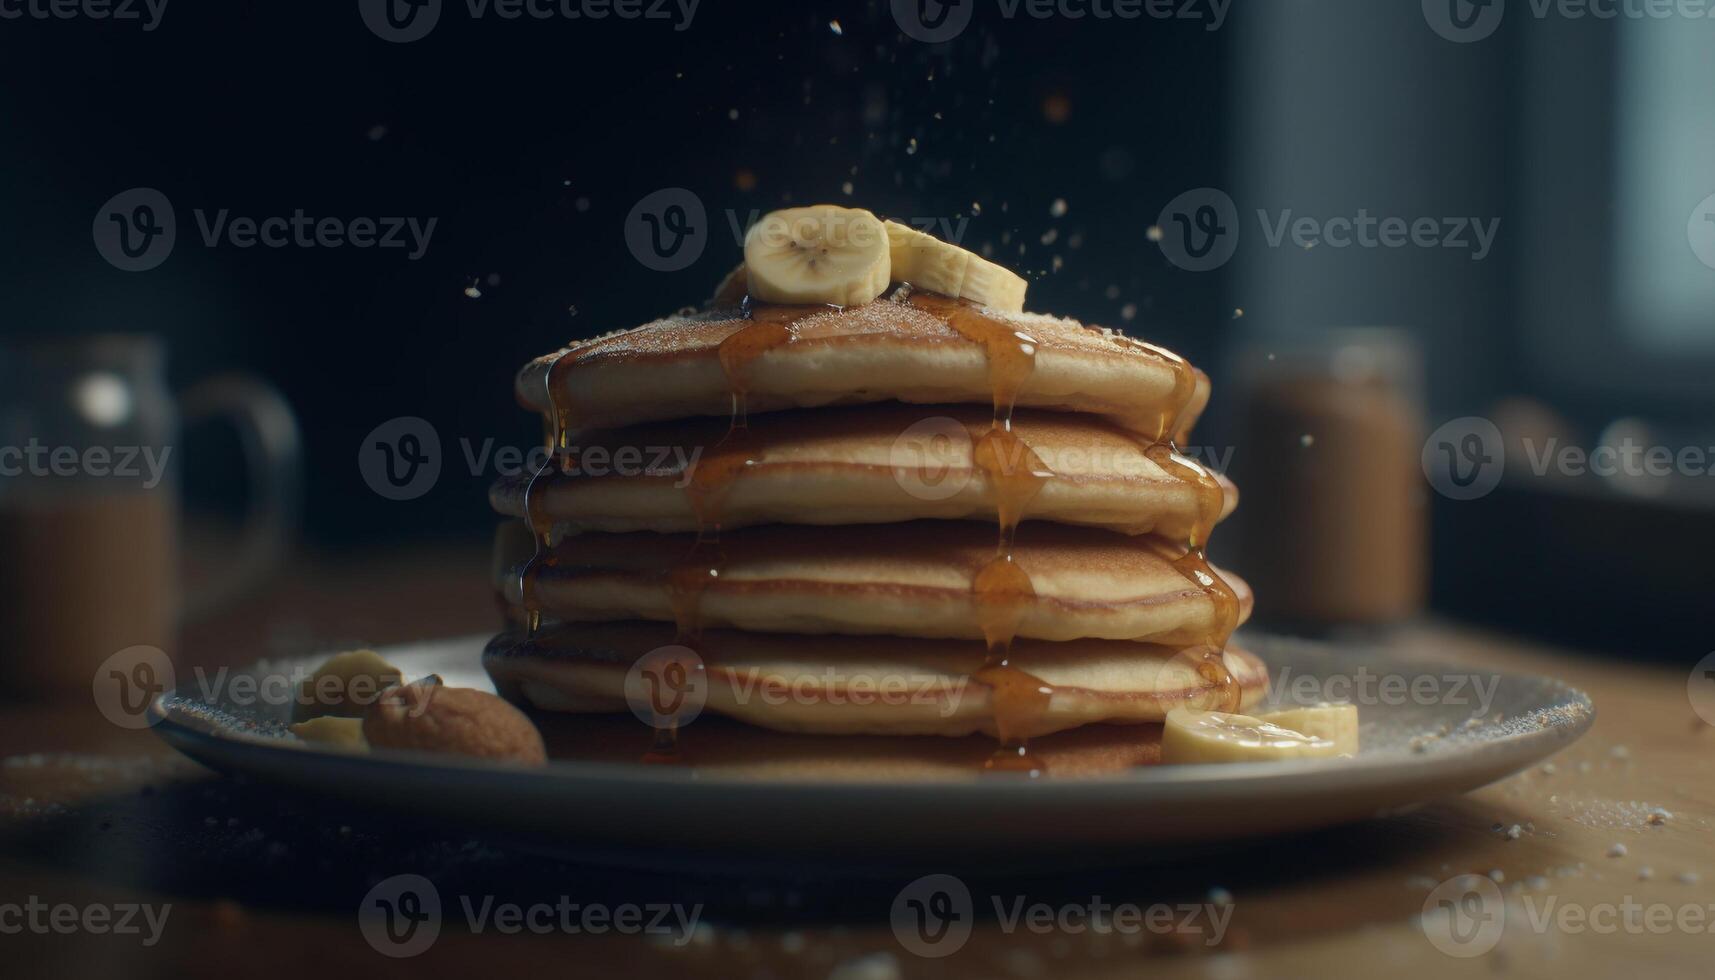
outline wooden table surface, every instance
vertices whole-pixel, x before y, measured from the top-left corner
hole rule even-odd
[[[953,955],[925,959],[905,949],[889,925],[891,903],[913,876],[786,865],[734,872],[606,867],[568,861],[538,846],[405,814],[298,795],[215,775],[176,755],[149,732],[128,732],[102,722],[89,705],[0,707],[0,957],[8,977],[370,975],[375,976],[608,974],[764,977],[1168,976],[1253,977],[1370,974],[1588,977],[1706,975],[1715,952],[1715,732],[1694,713],[1687,686],[1697,650],[1680,667],[1637,666],[1431,622],[1404,631],[1389,642],[1498,669],[1553,673],[1590,692],[1599,711],[1593,732],[1546,765],[1467,796],[1358,826],[1193,854],[1118,855],[1103,869],[1021,877],[963,874],[979,909],[974,933]],[[489,629],[495,614],[480,581],[482,550],[449,548],[399,554],[369,563],[309,562],[243,610],[187,631],[180,664],[233,662],[365,641],[376,644]],[[405,871],[430,877],[443,895],[492,896],[499,902],[701,906],[701,925],[682,943],[616,935],[502,935],[449,926],[421,956],[388,959],[365,942],[355,913],[374,883]],[[1215,945],[1210,932],[1126,930],[1005,928],[989,899],[1067,909],[1102,903],[1199,907],[1228,918]],[[1450,956],[1428,938],[1420,918],[1434,889],[1463,873],[1490,876],[1504,905],[1472,905],[1471,927],[1500,920],[1500,934],[1464,933],[1455,953],[1493,946],[1477,957]],[[127,934],[53,928],[53,917],[140,903],[166,916],[158,931]]]

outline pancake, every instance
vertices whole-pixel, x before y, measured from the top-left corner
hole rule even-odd
[[[943,735],[995,734],[993,689],[968,675],[984,666],[985,650],[981,642],[883,637],[816,636],[708,630],[694,644],[705,685],[699,709],[779,731],[821,734]],[[1013,647],[1009,662],[1054,688],[1048,705],[1031,737],[1094,723],[1129,724],[1159,722],[1171,707],[1216,708],[1223,695],[1195,670],[1205,650],[1110,640],[1082,640],[1063,643],[1020,641]],[[483,662],[503,696],[552,712],[627,712],[626,673],[647,653],[676,643],[672,625],[628,622],[557,628],[528,640],[520,633],[504,634],[491,643]],[[1247,706],[1261,700],[1267,681],[1265,666],[1251,654],[1229,647],[1224,657]]]
[[[701,625],[767,632],[874,634],[980,640],[979,611],[971,590],[975,574],[996,555],[996,529],[976,522],[920,521],[886,525],[823,527],[768,525],[733,532],[693,554],[695,535],[588,533],[569,537],[555,544],[553,564],[537,566],[530,575],[535,600],[544,615],[569,621],[675,620],[675,606],[695,605]],[[1024,602],[1018,637],[1048,640],[1095,638],[1195,644],[1220,633],[1224,594],[1215,586],[1201,584],[1174,565],[1184,550],[1152,536],[1130,537],[1096,529],[1038,522],[1022,529],[1012,555],[1031,579],[1036,594]],[[522,603],[523,578],[517,565],[503,562],[499,585],[509,603]],[[1240,619],[1247,615],[1252,601],[1248,585],[1222,572],[1237,601]],[[690,597],[674,581],[701,586],[700,598]]]
[[[874,524],[926,519],[998,520],[995,481],[974,459],[974,447],[991,425],[991,412],[984,407],[881,404],[852,408],[788,411],[755,418],[742,436],[723,444],[730,430],[726,419],[706,418],[586,433],[571,451],[578,471],[537,484],[536,516],[568,530],[685,532],[699,528],[688,471],[724,453],[742,452],[744,462],[720,497],[719,522],[728,529],[760,524]],[[1150,458],[1147,444],[1132,433],[1094,417],[1028,410],[1015,413],[1012,428],[1053,474],[1025,512],[1026,519],[1104,527],[1129,534],[1156,533],[1174,540],[1186,540],[1199,517],[1198,483]],[[498,512],[523,518],[528,476],[500,480],[490,493]],[[1237,504],[1237,489],[1221,478],[1223,517]]]
[[[1182,437],[1208,400],[1208,378],[1174,355],[1110,330],[1086,326],[1074,320],[1038,314],[1004,314],[921,292],[904,300],[884,299],[851,308],[758,306],[747,319],[744,309],[732,305],[669,318],[582,343],[530,362],[518,375],[515,392],[523,406],[546,414],[563,408],[568,428],[581,431],[697,416],[729,417],[739,388],[750,412],[886,401],[926,404],[993,404],[996,389],[986,345],[967,338],[948,323],[952,318],[1000,333],[1016,345],[1021,333],[1034,351],[1034,365],[1017,396],[1017,406],[1096,414],[1153,439],[1168,419],[1167,435]],[[723,366],[722,343],[757,323],[770,335],[728,349]]]

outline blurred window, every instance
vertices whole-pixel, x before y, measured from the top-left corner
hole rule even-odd
[[[1630,18],[1620,21],[1616,54],[1614,231],[1617,240],[1612,270],[1615,312],[1627,345],[1655,355],[1715,351],[1715,168],[1715,114],[1709,101],[1715,92],[1715,20]]]

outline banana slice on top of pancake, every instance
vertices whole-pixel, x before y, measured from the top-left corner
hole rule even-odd
[[[674,620],[690,615],[701,625],[759,631],[982,639],[981,613],[972,585],[975,575],[996,556],[996,528],[975,522],[921,521],[886,525],[818,526],[765,525],[723,535],[718,543],[697,546],[695,535],[586,533],[558,541],[551,563],[513,564],[497,584],[511,604],[522,604],[526,579],[539,612],[567,621]],[[1035,522],[1021,529],[1012,558],[1029,577],[1033,595],[1014,597],[1022,612],[1016,636],[1053,641],[1093,638],[1184,644],[1203,642],[1249,614],[1252,594],[1244,581],[1224,572],[1217,577],[1184,564],[1184,551],[1154,536],[1126,536],[1098,529]],[[527,540],[511,544],[503,534],[502,548],[512,547],[519,563],[529,556]]]
[[[537,483],[531,506],[536,520],[575,530],[686,532],[699,528],[699,510],[718,509],[718,522],[724,530],[759,524],[879,524],[924,519],[997,520],[998,481],[977,461],[975,448],[991,424],[991,412],[979,406],[884,405],[776,413],[754,419],[740,435],[730,437],[726,421],[708,418],[584,434],[570,452],[572,470]],[[1237,489],[1222,478],[1211,484],[1192,477],[1135,435],[1103,420],[1054,412],[1020,411],[1012,428],[1052,475],[1030,503],[1025,519],[1104,527],[1130,534],[1153,533],[1184,541],[1208,510],[1223,518],[1236,506]],[[501,514],[525,518],[529,476],[502,479],[491,491],[491,502]],[[697,466],[725,469],[731,476],[714,501],[699,501],[692,477]],[[999,459],[1001,467],[1024,468],[1026,460]]]
[[[982,643],[925,639],[755,634],[710,629],[698,639],[694,653],[675,651],[696,676],[682,684],[680,711],[713,712],[773,730],[819,734],[960,735],[995,732],[993,689],[970,675],[984,663]],[[1083,640],[1066,643],[1018,642],[1009,662],[1050,686],[1053,692],[1032,737],[1093,723],[1132,724],[1159,722],[1174,708],[1211,709],[1224,697],[1195,669],[1203,651],[1124,641]],[[652,713],[636,683],[650,656],[675,648],[674,628],[669,624],[626,622],[562,627],[527,638],[516,631],[495,638],[483,661],[501,694],[547,711]],[[1224,656],[1246,706],[1258,703],[1266,691],[1266,669],[1253,654],[1229,647]]]

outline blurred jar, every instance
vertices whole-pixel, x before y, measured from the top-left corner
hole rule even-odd
[[[1410,618],[1424,607],[1427,577],[1427,497],[1419,464],[1424,428],[1421,355],[1409,335],[1396,329],[1356,328],[1322,330],[1251,344],[1240,357],[1238,373],[1239,437],[1232,470],[1242,494],[1238,517],[1244,557],[1236,566],[1254,587],[1258,618],[1305,625],[1386,624]]]
[[[159,340],[144,336],[99,336],[0,345],[0,696],[11,700],[90,694],[101,664],[121,651],[147,646],[171,654],[184,613],[222,605],[259,581],[278,564],[293,525],[299,436],[291,411],[277,393],[259,381],[235,376],[210,378],[175,400],[165,377],[165,353]],[[181,410],[186,420],[226,418],[238,429],[251,479],[251,513],[245,527],[224,550],[221,572],[188,593],[181,589],[178,480]]]

